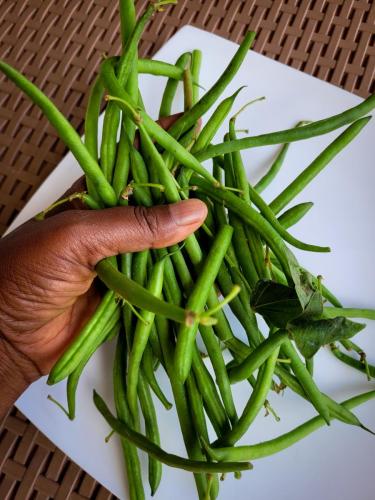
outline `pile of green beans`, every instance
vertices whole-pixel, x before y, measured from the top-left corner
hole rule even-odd
[[[219,496],[218,474],[233,472],[236,477],[253,466],[248,462],[281,451],[334,419],[367,430],[351,409],[375,396],[373,390],[340,404],[322,392],[315,382],[313,356],[303,360],[301,346],[294,337],[292,326],[303,320],[311,326],[340,318],[351,325],[349,318],[375,319],[375,310],[345,308],[321,282],[300,266],[287,244],[307,251],[324,252],[330,248],[304,243],[288,232],[313,206],[312,201],[289,206],[296,197],[365,127],[375,106],[375,96],[340,114],[313,122],[302,122],[289,129],[238,139],[235,121],[238,114],[233,114],[221,143],[211,144],[234,106],[241,88],[219,101],[241,66],[255,38],[254,32],[247,33],[234,56],[212,87],[203,92],[199,82],[202,53],[198,50],[181,54],[175,64],[138,58],[138,45],[149,19],[175,0],[151,1],[137,20],[134,0],[120,0],[122,54],[104,59],[90,91],[85,120],[84,143],[69,122],[42,91],[4,61],[0,61],[0,70],[37,104],[80,164],[86,177],[87,192],[73,194],[43,211],[36,219],[42,219],[51,208],[78,197],[91,210],[121,205],[150,207],[196,197],[207,203],[208,216],[203,226],[182,244],[167,248],[117,256],[98,262],[96,273],[107,289],[96,311],[52,369],[48,379],[50,385],[67,379],[67,410],[50,396],[73,420],[77,411],[76,392],[80,377],[88,361],[100,346],[114,338],[117,344],[113,370],[114,415],[99,395],[94,392],[94,403],[110,427],[120,436],[131,500],[142,500],[146,496],[139,451],[148,454],[148,478],[151,494],[155,494],[162,479],[162,464],[193,472],[198,499],[213,500]],[[268,399],[270,391],[280,392],[287,388],[307,401],[317,410],[317,416],[293,430],[272,440],[253,445],[235,447],[237,441],[245,435],[263,407],[279,420]],[[293,142],[328,133],[345,126],[344,130],[268,205],[261,196],[288,159],[287,153]],[[144,107],[138,84],[138,75],[143,73],[166,78],[165,90],[160,98],[159,118],[170,115],[179,85],[185,90],[181,113],[169,130],[163,130]],[[187,458],[163,451],[154,403],[155,396],[167,410],[175,406]],[[259,328],[257,287],[266,284],[288,292],[302,312],[280,325],[279,320],[288,313],[285,301],[275,305],[270,315],[260,309],[268,327],[267,333]],[[348,338],[337,334],[327,342],[337,359],[359,371],[370,380],[375,377],[375,368],[369,364],[362,349]],[[249,183],[241,149],[280,144],[280,150],[262,178],[253,185]],[[231,385],[240,382],[249,394],[244,410],[238,413]],[[246,341],[241,340],[228,321],[224,305],[230,309],[240,323]],[[169,401],[158,383],[161,369],[168,375],[173,401]],[[104,123],[101,138],[98,142],[98,120],[104,103]],[[212,173],[200,163],[212,158]],[[212,116],[201,125],[201,119],[212,108]],[[265,311],[271,304],[262,304]]]

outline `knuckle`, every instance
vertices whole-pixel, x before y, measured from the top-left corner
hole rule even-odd
[[[154,210],[150,210],[145,207],[139,206],[134,207],[134,216],[136,220],[139,227],[140,232],[148,238],[151,242],[159,237],[161,232],[162,226],[158,213]]]

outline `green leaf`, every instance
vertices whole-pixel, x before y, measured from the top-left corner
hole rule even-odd
[[[251,296],[251,306],[254,311],[262,315],[268,323],[280,328],[284,328],[288,322],[301,315],[303,311],[299,300],[294,289],[291,287],[268,280],[261,280],[256,283]]]
[[[303,318],[298,318],[288,324],[287,327],[288,332],[294,340],[298,349],[305,358],[310,358],[315,355],[321,346],[343,339],[351,338],[366,326],[360,323],[355,322],[343,317],[337,317],[332,319],[324,319],[314,320]]]
[[[310,318],[317,319],[322,316],[323,310],[323,297],[319,290],[316,290],[311,294],[310,299],[304,310],[303,315],[304,318]]]

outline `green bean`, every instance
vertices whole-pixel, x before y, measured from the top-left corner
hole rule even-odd
[[[283,239],[289,243],[297,248],[307,251],[320,252],[329,252],[331,248],[327,247],[322,247],[314,245],[304,243],[290,235],[283,226],[278,220],[275,216],[273,210],[267,204],[255,190],[249,184],[249,190],[251,198],[254,203],[260,211],[264,217],[274,228],[280,235]]]
[[[190,68],[191,64],[191,59],[190,57],[188,65],[184,68],[183,76],[184,98],[184,112],[188,111],[192,107],[193,103],[193,84],[191,70]]]
[[[128,134],[123,122],[122,124],[120,134],[120,138],[119,143],[117,149],[117,154],[114,169],[112,182],[113,188],[118,199],[121,195],[125,187],[128,179],[130,167],[130,153],[132,148]]]
[[[305,364],[308,371],[313,378],[314,372],[314,358],[312,357],[310,358],[306,358],[305,360]]]
[[[108,288],[112,290],[134,306],[162,315],[177,322],[183,323],[188,320],[191,321],[191,312],[186,311],[180,307],[157,298],[148,292],[147,290],[119,272],[108,261],[104,260],[98,263],[95,268],[99,278]]]
[[[260,279],[266,278],[266,271],[264,258],[262,241],[258,233],[252,227],[245,227],[244,229],[245,235],[248,241],[248,245],[251,255],[253,264]],[[239,196],[244,199],[247,204],[251,204],[249,189],[250,186],[248,182],[246,172],[242,160],[241,153],[237,151],[232,153],[232,165],[235,182],[234,186],[240,190]],[[235,121],[238,114],[233,116],[229,123],[229,133],[228,140],[236,140]]]
[[[229,97],[223,100],[217,107],[203,128],[198,136],[197,140],[192,149],[192,154],[200,151],[205,149],[209,145],[232,108],[236,98],[239,93],[244,87],[240,87],[238,90]]]
[[[325,394],[321,394],[324,400],[329,409],[331,416],[348,424],[360,427],[367,430],[355,415]],[[309,400],[298,380],[281,366],[276,364],[275,373],[285,385],[292,389],[296,393],[305,399],[309,401]],[[238,339],[233,337],[224,342],[234,355],[237,363],[242,361],[251,353],[251,349],[245,344]]]
[[[279,172],[285,160],[286,155],[290,145],[291,144],[287,143],[282,146],[280,150],[275,159],[266,173],[256,184],[253,188],[259,193],[260,193],[269,186],[269,185],[275,178]],[[304,126],[312,122],[306,121],[301,121],[295,126],[298,127]]]
[[[283,353],[291,360],[291,366],[295,374],[311,402],[318,412],[326,421],[329,426],[330,414],[327,404],[322,395],[304,364],[299,357],[292,344],[289,340],[283,343],[282,349]]]
[[[267,340],[263,341],[244,361],[230,369],[228,373],[231,383],[235,383],[246,379],[255,371],[262,366],[269,357],[285,342],[288,337],[287,332],[278,332],[269,336]]]
[[[275,159],[271,165],[269,169],[259,181],[254,185],[254,189],[259,193],[263,192],[275,178],[283,165],[290,145],[289,143],[282,145],[282,146]]]
[[[360,318],[372,320],[375,320],[375,309],[357,309],[353,308],[333,307],[324,307],[322,317],[325,318],[346,317],[351,318]]]
[[[239,218],[232,211],[228,211],[229,222],[234,227],[233,242],[234,252],[244,275],[250,286],[250,287],[254,287],[259,278],[248,243],[244,227]],[[232,155],[224,155],[225,179],[225,185],[229,187],[236,187],[233,165]],[[215,200],[220,202],[224,204],[223,200]],[[230,139],[227,135],[225,139]]]
[[[295,180],[290,183],[269,205],[270,209],[276,214],[281,210],[293,199],[322,171],[324,167],[348,145],[360,132],[372,117],[366,117],[358,120],[353,123],[328,146],[323,152],[319,154],[317,158],[297,176]]]
[[[255,419],[265,402],[268,393],[271,387],[272,379],[275,369],[280,346],[275,348],[259,371],[255,387],[238,421],[229,432],[218,440],[218,446],[228,445],[232,445],[238,441],[247,431],[251,424]]]
[[[126,377],[126,347],[125,340],[120,332],[117,343],[114,363],[113,368],[113,383],[116,412],[118,419],[132,425],[131,416],[127,405],[125,381]],[[145,496],[143,487],[141,467],[137,449],[133,444],[122,438],[121,443],[127,474],[127,482],[129,486],[129,490],[130,500],[144,500]]]
[[[187,396],[191,410],[191,414],[194,427],[198,436],[203,436],[203,438],[208,440],[208,432],[204,413],[202,397],[198,390],[193,374],[190,374],[186,381]],[[216,497],[214,491],[208,499],[214,500]],[[216,483],[218,480],[217,476],[214,476]]]
[[[335,357],[347,365],[363,373],[372,378],[375,378],[375,366],[369,365],[368,363],[367,368],[363,361],[357,360],[339,350],[339,348],[335,345],[331,345],[331,351]]]
[[[140,373],[138,388],[138,394],[142,412],[144,418],[146,435],[150,441],[160,446],[160,436],[158,426],[156,413],[151,394],[148,386],[142,375]],[[154,496],[160,484],[162,473],[162,464],[155,458],[149,455],[148,460],[148,477],[151,490],[151,495]]]
[[[113,186],[118,197],[119,197],[127,182],[127,178],[129,171],[129,146],[133,143],[135,131],[135,126],[128,117],[122,115],[121,122],[121,130],[113,177]],[[136,24],[136,14],[134,0],[120,0],[120,14],[121,26],[122,52],[125,52]],[[138,89],[137,50],[135,50],[132,58],[133,62],[131,71],[126,83],[125,88],[134,101],[141,100],[140,93]],[[122,203],[121,197],[118,202]]]
[[[136,12],[134,0],[119,0],[120,26],[121,30],[122,50],[125,51],[127,43],[131,35],[133,30],[136,23]]]
[[[166,397],[161,388],[155,376],[153,364],[154,360],[151,348],[147,346],[144,352],[142,362],[142,366],[141,370],[151,389],[155,395],[159,400],[166,410],[170,410],[174,406],[170,402]]]
[[[180,66],[176,61],[175,65],[167,63],[163,61],[146,59],[141,59],[141,57],[138,61],[138,72],[142,74],[149,74],[157,76],[162,76],[167,77],[172,80],[176,82],[182,80],[183,76],[183,72]],[[162,115],[165,116],[170,116],[168,115]]]
[[[192,420],[194,426],[196,431],[197,436],[202,436],[206,439],[208,439],[208,432],[204,412],[202,396],[198,389],[194,374],[190,373],[186,381],[187,396],[191,410]]]
[[[101,73],[104,82],[108,89],[114,97],[112,98],[123,110],[127,114],[128,114],[137,125],[147,131],[149,135],[167,151],[171,153],[182,164],[198,173],[212,182],[213,178],[209,172],[180,144],[166,131],[153,120],[142,110],[136,111],[134,104],[128,94],[119,84],[115,76],[111,60],[105,60],[101,67]]]
[[[173,124],[169,130],[169,134],[175,138],[179,137],[198,121],[200,117],[207,112],[219,97],[234,77],[245,58],[254,40],[255,36],[255,32],[248,32],[245,36],[240,46],[227,67],[217,81],[203,97],[195,104],[191,110],[183,115]]]
[[[202,359],[199,350],[195,344],[193,354],[192,368],[200,392],[202,396],[207,414],[217,435],[221,436],[227,432],[230,427],[227,415],[217,392],[215,384]]]
[[[168,301],[176,305],[180,305],[182,302],[182,295],[180,287],[176,277],[173,264],[172,264],[181,253],[177,251],[180,248],[176,245],[170,248],[170,256],[167,249],[160,249],[156,250],[156,255],[158,255],[159,259],[165,259],[164,282],[164,289],[165,291],[167,286],[169,291]]]
[[[152,326],[154,321],[155,313],[148,311],[141,311],[142,320],[137,321],[132,348],[130,352],[127,379],[127,395],[129,407],[131,412],[135,417],[137,410],[137,389],[140,369],[143,353],[146,347],[151,331]],[[163,284],[164,259],[154,264],[147,287],[150,293],[156,297],[160,298]]]
[[[159,365],[161,362],[163,365],[163,357],[158,337],[156,332],[156,328],[155,324],[154,324],[151,330],[150,336],[149,339],[150,355],[154,358],[156,358],[156,363]],[[165,268],[164,270],[164,275],[165,273]]]
[[[104,88],[100,78],[97,76],[90,90],[88,102],[85,115],[84,130],[84,142],[86,147],[96,162],[98,162],[98,123],[103,95],[104,93]],[[87,188],[90,195],[94,197],[96,201],[99,201],[100,199],[93,184],[89,178],[86,178]]]
[[[102,173],[96,160],[82,142],[78,134],[68,121],[47,96],[44,95],[34,84],[29,81],[20,73],[5,62],[0,60],[0,70],[22,90],[42,111],[48,120],[56,130],[62,140],[70,150],[76,159],[105,204],[112,206],[116,205],[116,197],[112,188]]]
[[[108,182],[112,183],[112,175],[115,162],[117,145],[117,132],[120,121],[120,112],[119,108],[109,101],[106,108],[103,123],[103,127],[100,151],[100,164],[103,172]]]
[[[202,60],[202,52],[196,49],[192,51],[191,60],[191,73],[192,77],[193,89],[192,104],[194,105],[198,102],[199,98],[199,77]]]
[[[301,220],[314,205],[312,202],[306,202],[295,205],[281,214],[278,218],[279,223],[286,229],[294,225]]]
[[[165,197],[169,203],[180,201],[180,198],[178,190],[172,174],[167,168],[161,156],[146,129],[140,123],[139,127],[142,143],[142,149],[147,154],[149,166],[151,163],[155,170],[156,178],[164,187]]]
[[[94,402],[97,408],[110,426],[112,428],[123,437],[134,444],[154,458],[167,465],[189,471],[200,473],[216,473],[231,472],[251,469],[251,464],[245,462],[237,463],[232,462],[218,463],[207,462],[203,461],[191,460],[172,454],[167,453],[140,433],[134,431],[124,422],[122,422],[114,417],[98,393],[94,392]]]
[[[250,307],[250,301],[243,303],[242,302],[239,296],[233,299],[228,305],[243,327],[247,336],[250,345],[254,346],[257,345],[258,339],[258,330],[255,316]],[[235,284],[240,284],[234,280],[233,280],[225,265],[222,265],[218,274],[217,280],[220,289],[224,296],[229,294]],[[240,294],[244,291],[242,287]]]
[[[76,404],[76,394],[79,380],[85,367],[92,356],[103,342],[103,341],[100,335],[91,346],[90,351],[80,362],[73,372],[68,376],[67,383],[67,392],[68,414],[69,419],[72,420],[75,418]],[[105,336],[104,342],[108,341],[119,333],[120,327],[120,311],[118,307],[115,312],[104,329],[103,333]]]
[[[236,409],[234,403],[229,380],[224,361],[220,345],[212,327],[204,327],[202,324],[199,329],[203,341],[207,350],[208,355],[211,361],[215,374],[216,380],[223,403],[225,409],[231,423],[233,424],[238,420]]]
[[[324,425],[325,421],[322,417],[317,416],[292,430],[276,438],[255,445],[223,448],[211,448],[206,445],[206,449],[214,460],[254,460],[275,454],[289,447],[299,441]],[[343,407],[350,409],[354,408],[370,400],[375,397],[375,391],[370,391],[348,399],[342,403]]]
[[[196,158],[201,161],[238,150],[277,144],[281,144],[298,141],[325,134],[356,121],[374,109],[375,105],[375,95],[372,95],[360,104],[341,113],[322,120],[312,122],[308,125],[302,127],[289,129],[251,137],[248,137],[215,145],[209,146],[204,150],[196,154]]]
[[[246,223],[250,225],[259,233],[276,255],[288,280],[290,277],[289,256],[290,254],[279,234],[274,229],[261,215],[232,193],[222,189],[216,188],[197,175],[193,175],[191,179],[191,185],[195,185],[204,193],[216,200],[223,201],[225,205]]]
[[[191,55],[189,51],[180,56],[177,60],[175,65],[176,71],[180,72],[180,78],[176,79],[170,76],[168,80],[163,94],[159,112],[159,118],[172,115],[172,106],[175,95],[177,90],[178,84],[178,80],[182,79],[183,70],[188,62]]]
[[[91,350],[92,342],[96,343],[99,336],[105,339],[105,326],[117,307],[114,292],[108,291],[103,298],[94,314],[71,343],[68,348],[55,364],[50,372],[47,384],[53,385],[67,377],[75,369]]]
[[[212,245],[191,293],[188,299],[186,307],[197,314],[202,312],[207,301],[209,290],[212,288],[230,242],[234,230],[228,225],[220,229]],[[180,327],[177,337],[175,360],[176,371],[182,382],[186,380],[190,370],[193,353],[193,347],[198,327],[197,321],[190,326],[186,326]]]
[[[205,457],[202,452],[197,436],[191,424],[191,413],[184,386],[179,381],[174,371],[173,354],[174,356],[174,340],[171,336],[171,332],[169,326],[169,322],[161,316],[156,315],[156,321],[157,331],[165,362],[166,368],[173,394],[182,434],[188,456],[196,460],[203,460]],[[202,498],[207,488],[207,484],[206,477],[202,474],[195,474],[194,477],[199,497]]]
[[[132,265],[132,278],[138,285],[145,286],[146,279],[147,273],[147,263],[149,256],[149,250],[142,250],[144,251],[137,252],[133,254]]]
[[[101,147],[101,163],[102,169],[107,179],[111,182],[115,163],[117,144],[117,132],[120,121],[120,111],[114,102],[109,102],[104,117],[102,138]],[[117,76],[119,85],[124,86],[127,82],[134,64],[134,59],[139,41],[145,27],[155,10],[154,4],[149,4],[145,11],[139,19],[127,41],[122,55],[119,59],[117,66]]]

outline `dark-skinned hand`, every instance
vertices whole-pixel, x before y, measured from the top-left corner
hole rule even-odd
[[[103,258],[123,253],[170,246],[184,239],[202,224],[207,214],[206,206],[200,200],[190,200],[170,205],[156,206],[149,209],[141,207],[117,207],[97,211],[70,208],[43,220],[30,220],[0,240],[0,419],[26,387],[41,376],[48,373],[59,357],[92,314],[100,299],[99,289],[95,284],[95,265]],[[174,118],[170,117],[161,124],[167,129]]]

